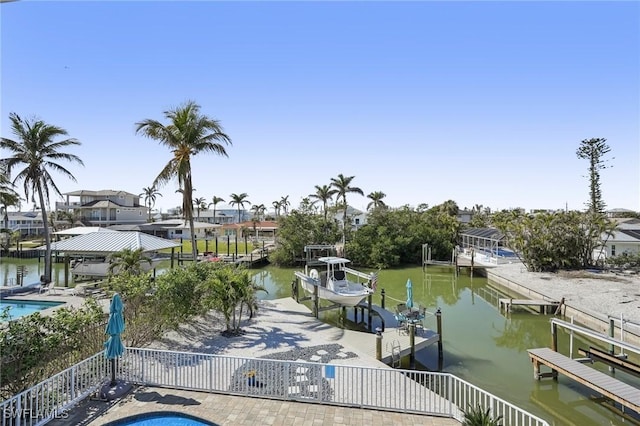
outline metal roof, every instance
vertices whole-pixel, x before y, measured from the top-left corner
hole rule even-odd
[[[139,232],[127,232],[114,231],[110,232],[94,232],[74,237],[57,242],[52,243],[51,247],[53,251],[69,253],[82,253],[101,254],[118,252],[127,248],[134,250],[142,248],[144,252],[155,251],[179,246],[181,245],[172,241],[147,234]],[[43,246],[37,249],[43,250],[47,247]]]
[[[498,230],[494,228],[472,228],[461,232],[461,235],[468,236],[476,237],[494,240],[499,241],[503,239],[504,235]]]
[[[98,227],[94,227],[81,226],[59,231],[52,233],[58,235],[82,235],[94,232],[114,232],[114,230]]]

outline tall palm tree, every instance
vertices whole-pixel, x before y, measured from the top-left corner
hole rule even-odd
[[[187,103],[172,110],[163,112],[169,123],[165,125],[156,120],[148,119],[136,123],[136,132],[159,142],[170,149],[173,156],[154,180],[153,185],[158,187],[177,177],[179,187],[183,189],[183,211],[185,218],[189,222],[193,261],[195,262],[197,257],[197,250],[195,236],[192,195],[193,190],[191,160],[195,156],[201,153],[212,153],[224,156],[228,156],[224,146],[232,144],[230,138],[225,134],[219,121],[201,114],[199,105],[192,101],[188,101]]]
[[[280,204],[280,205],[283,210],[285,217],[288,213],[288,207],[290,206],[290,202],[288,201],[289,195],[288,195],[281,197]]]
[[[200,212],[201,210],[205,210],[207,209],[206,198],[202,197],[197,197],[193,199],[194,206],[196,207],[197,213],[197,219],[201,218],[200,217]]]
[[[158,192],[156,187],[153,184],[152,186],[143,188],[143,193],[140,194],[140,196],[144,196],[144,202],[148,209],[148,221],[151,222],[151,213],[152,209],[155,204],[157,196],[162,196],[161,192]]]
[[[355,193],[365,196],[361,188],[350,186],[355,176],[346,177],[342,174],[340,174],[335,178],[331,178],[331,186],[335,188],[338,200],[342,199],[343,209],[343,236],[342,241],[343,245],[346,241],[347,219],[347,202],[346,195],[349,193]]]
[[[276,219],[278,218],[280,213],[280,209],[282,208],[282,205],[280,201],[276,200],[277,201],[273,201],[272,204],[274,208]]]
[[[49,233],[49,225],[46,208],[50,199],[50,190],[62,198],[62,195],[49,172],[50,169],[57,171],[75,182],[75,177],[64,167],[56,161],[63,160],[84,165],[81,159],[73,154],[59,151],[69,146],[80,145],[79,141],[73,138],[64,139],[60,141],[54,141],[55,138],[68,135],[66,130],[35,118],[24,120],[15,113],[11,113],[9,117],[13,134],[17,136],[17,141],[5,138],[0,139],[0,147],[12,152],[12,156],[1,160],[5,167],[8,175],[12,175],[12,170],[17,167],[24,166],[15,176],[13,183],[22,181],[26,198],[34,202],[37,194],[43,223],[46,250],[44,277],[47,283],[51,281],[51,237]]]
[[[323,204],[324,220],[327,221],[327,213],[328,203],[332,200],[333,195],[337,193],[337,190],[333,189],[328,185],[318,186],[320,185],[315,185],[316,193],[311,195],[310,193],[309,198],[315,199],[317,201],[321,201]]]
[[[386,197],[386,193],[379,191],[375,191],[366,196],[370,199],[373,200],[367,204],[367,210],[374,209],[382,207],[386,207],[386,204],[381,200]]]
[[[214,195],[212,199],[212,203],[209,203],[208,207],[212,205],[213,205],[213,220],[215,224],[219,223],[216,221],[216,207],[218,203],[226,201],[220,197],[218,197]]]
[[[258,205],[253,205],[251,209],[251,210],[255,216],[257,216],[259,220],[260,220],[266,211],[266,207],[264,204],[260,204]]]
[[[238,223],[242,222],[241,221],[241,209],[243,209],[245,204],[251,205],[251,201],[250,203],[247,199],[248,195],[247,193],[243,193],[239,194],[232,193],[230,196],[231,200],[229,205],[237,205],[238,213]]]

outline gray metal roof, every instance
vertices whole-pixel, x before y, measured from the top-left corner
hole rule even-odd
[[[172,241],[147,234],[139,232],[128,231],[126,232],[115,231],[111,232],[95,232],[82,235],[57,242],[51,243],[51,250],[68,253],[82,253],[101,254],[118,252],[126,248],[134,250],[142,248],[144,252],[155,251],[179,246],[181,245]],[[43,246],[37,248],[43,250],[47,247]]]
[[[471,228],[461,232],[460,235],[464,235],[469,236],[494,240],[499,241],[503,239],[504,235],[498,230],[494,228]]]
[[[58,235],[82,235],[94,232],[113,232],[113,230],[105,228],[99,227],[94,227],[81,226],[59,231],[52,233]]]

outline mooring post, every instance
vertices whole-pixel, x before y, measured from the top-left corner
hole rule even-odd
[[[382,338],[383,340],[382,332],[381,328],[377,327],[375,331],[376,331],[376,359],[380,361],[382,360]]]
[[[553,323],[552,324],[551,330],[552,336],[552,350],[557,352],[558,347],[557,344],[557,324]]]
[[[386,295],[384,287],[381,291],[381,305],[382,309],[385,309],[385,299]]]
[[[292,292],[291,295],[297,303],[299,303],[298,290],[297,291],[298,285],[298,279],[297,277],[292,280],[291,287]]]
[[[317,319],[319,316],[319,303],[318,290],[318,286],[316,285],[314,285],[314,298],[313,303],[314,311],[314,315]]]
[[[611,338],[615,338],[615,321],[613,318],[609,318],[609,335]],[[609,353],[613,355],[615,354],[615,348],[614,344],[610,344],[609,349]],[[615,369],[611,366],[609,366],[609,371],[613,373],[615,372]]]
[[[368,299],[368,330],[371,331],[372,331],[372,316],[371,312],[372,308],[372,294],[369,294]]]
[[[440,308],[438,308],[435,314],[436,318],[437,329],[438,337],[438,355],[439,369],[442,369],[443,353],[443,349],[442,326],[442,316]]]
[[[65,253],[64,260],[64,279],[65,287],[69,287],[69,272],[70,260],[69,256]]]
[[[414,322],[409,324],[410,338],[410,369],[415,369],[415,326]]]

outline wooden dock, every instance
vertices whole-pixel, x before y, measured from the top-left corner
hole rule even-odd
[[[556,311],[561,302],[557,301],[550,300],[536,299],[522,299],[504,298],[500,298],[499,303],[500,309],[504,309],[506,311],[510,313],[512,306],[538,306],[541,314],[549,313],[549,309],[552,313]]]
[[[545,377],[551,377],[557,380],[558,372],[598,392],[607,398],[616,402],[640,414],[640,389],[618,380],[608,375],[565,356],[548,348],[537,348],[535,349],[528,349],[529,356],[533,364],[534,372],[534,378],[539,379]],[[540,373],[540,367],[542,364],[552,369],[551,373]]]
[[[384,331],[381,332],[382,338],[381,362],[393,366],[399,366],[399,359],[411,355],[410,335],[398,328],[398,324],[393,314],[377,305],[372,305],[372,309],[377,313],[372,315],[373,330],[384,322]],[[378,337],[375,332],[371,333],[345,329],[341,329],[340,343],[345,346],[353,348],[359,352],[375,359],[377,350],[376,346]],[[414,337],[414,352],[418,351],[440,341],[440,335],[430,328],[426,327],[416,329]],[[293,298],[278,299],[279,304],[284,308],[293,312],[303,312],[307,315],[313,315],[311,310],[301,303],[297,303]],[[365,303],[356,309],[363,310]],[[354,308],[346,308],[350,311],[354,312]],[[353,314],[347,314],[353,318]],[[429,321],[428,317],[425,321]]]
[[[381,361],[387,364],[394,366],[399,359],[411,355],[411,337],[407,331],[398,327],[398,322],[395,318],[394,314],[378,305],[372,304],[370,309],[376,313],[372,315],[372,330],[384,323],[382,334],[383,338],[382,358]],[[422,323],[422,327],[415,327],[414,344],[414,353],[418,351],[440,341],[440,337],[438,333],[423,324],[430,319],[426,317]],[[358,308],[362,310],[368,308],[368,304],[362,301]],[[358,333],[375,337],[376,334],[356,332]],[[364,317],[364,310],[362,313]]]

